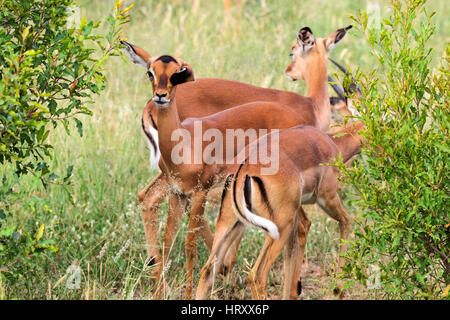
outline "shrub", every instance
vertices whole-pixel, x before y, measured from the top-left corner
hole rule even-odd
[[[16,280],[36,267],[36,259],[44,252],[53,253],[58,249],[49,241],[44,239],[44,225],[40,225],[37,230],[29,231],[18,225],[11,218],[17,205],[39,210],[49,210],[44,201],[33,196],[33,187],[38,181],[46,187],[50,183],[67,186],[72,173],[73,166],[69,166],[61,177],[48,166],[52,156],[52,146],[48,142],[48,137],[58,125],[62,125],[70,135],[69,123],[74,121],[80,135],[83,135],[82,122],[76,117],[82,114],[90,115],[91,98],[105,88],[105,77],[102,67],[108,57],[119,54],[121,26],[130,20],[127,13],[131,6],[121,11],[121,0],[117,1],[113,13],[106,18],[110,32],[103,36],[94,33],[100,22],[80,20],[78,26],[68,24],[69,9],[73,4],[73,0],[19,0],[3,0],[0,5],[0,161],[9,174],[4,174],[0,191],[0,273],[9,280]],[[31,176],[31,183],[22,184],[23,176]]]
[[[362,83],[364,96],[356,106],[361,115],[357,116],[366,125],[364,157],[349,170],[341,165],[346,181],[358,191],[359,197],[356,201],[361,213],[355,220],[357,226],[353,243],[346,254],[345,274],[354,277],[366,284],[375,277],[379,285],[379,292],[386,298],[437,298],[446,296],[450,278],[449,250],[450,246],[449,213],[449,170],[448,166],[449,152],[449,69],[450,47],[448,46],[440,68],[430,68],[432,48],[426,45],[435,29],[432,23],[433,13],[428,13],[424,6],[426,0],[391,0],[391,15],[382,21],[380,28],[372,28],[367,23],[367,14],[362,12],[354,18],[360,29],[366,36],[379,65],[368,75],[359,75]]]

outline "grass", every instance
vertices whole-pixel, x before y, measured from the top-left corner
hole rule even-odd
[[[74,164],[72,192],[75,204],[71,204],[66,194],[57,186],[37,190],[51,209],[51,213],[42,214],[24,210],[18,211],[16,218],[23,225],[46,224],[46,237],[55,239],[60,249],[56,256],[45,260],[39,277],[25,279],[14,287],[3,282],[6,298],[73,299],[146,299],[151,297],[150,267],[144,267],[146,258],[144,233],[137,201],[137,192],[145,186],[158,171],[149,171],[148,152],[141,131],[140,122],[141,110],[151,95],[151,88],[143,70],[127,61],[114,57],[107,63],[108,86],[92,107],[94,113],[92,117],[83,117],[85,136],[79,137],[75,129],[69,137],[59,128],[49,139],[55,146],[54,168],[62,173],[69,164]],[[242,10],[234,6],[226,22],[221,1],[173,1],[138,0],[123,2],[126,6],[133,2],[132,21],[126,28],[126,38],[155,55],[166,53],[181,57],[192,65],[197,77],[214,77],[238,80],[256,85],[305,93],[304,83],[290,82],[284,77],[284,70],[289,61],[288,55],[298,29],[309,25],[317,36],[325,36],[335,30],[353,23],[348,16],[366,8],[365,1],[344,0],[336,2],[325,1],[251,0],[245,1]],[[307,247],[302,299],[334,299],[332,292],[336,280],[333,271],[337,257],[338,232],[337,223],[326,217],[316,206],[306,206],[312,225]],[[221,280],[216,281],[214,298],[250,298],[246,273],[255,261],[264,238],[262,233],[253,229],[248,229],[240,247],[233,285]],[[178,300],[184,296],[185,274],[184,240],[187,222],[185,216],[174,244],[166,276],[170,289],[165,298]],[[351,68],[370,69],[375,60],[371,55],[365,40],[353,30],[330,55]],[[449,38],[448,7],[445,0],[429,2],[429,7],[437,12],[435,19],[437,30],[432,42],[436,59],[440,57]],[[101,19],[112,9],[114,1],[80,1],[81,14],[89,19]],[[270,273],[268,289],[269,297],[278,298],[281,291],[282,267],[280,260]],[[79,289],[67,289],[67,269],[73,264],[81,267],[81,285]],[[358,286],[349,290],[347,298],[379,298],[377,291]],[[202,243],[195,272],[198,279],[200,269],[209,254]],[[214,226],[217,209],[210,207],[207,215],[211,226]],[[160,235],[163,231],[167,204],[160,211]],[[387,16],[386,1],[370,1],[380,4],[381,16]],[[348,202],[346,206],[353,216],[358,213]]]

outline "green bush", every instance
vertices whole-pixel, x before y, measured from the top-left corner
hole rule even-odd
[[[364,96],[356,106],[361,115],[357,116],[366,125],[364,155],[350,170],[341,166],[346,181],[358,190],[358,197],[355,201],[361,213],[355,219],[355,236],[347,253],[346,276],[354,276],[364,283],[376,281],[378,292],[383,298],[446,298],[450,279],[449,180],[449,73],[450,46],[447,46],[440,68],[430,68],[432,47],[426,46],[435,29],[432,23],[433,13],[427,12],[424,7],[425,0],[391,0],[391,15],[382,21],[380,28],[369,25],[367,14],[362,12],[354,19],[367,39],[379,64],[369,75],[359,75]]]
[[[7,171],[3,176],[0,191],[0,273],[9,280],[17,280],[36,267],[36,259],[44,252],[54,252],[58,249],[49,241],[43,239],[44,225],[39,226],[36,231],[26,231],[12,219],[14,211],[19,205],[32,213],[39,211],[49,211],[44,201],[33,193],[38,182],[46,187],[50,183],[67,187],[72,173],[73,166],[69,166],[64,174],[55,174],[49,164],[52,157],[52,145],[48,143],[48,137],[58,125],[62,125],[70,135],[70,122],[75,122],[78,133],[82,135],[82,123],[77,117],[82,114],[91,115],[92,96],[101,92],[105,87],[105,76],[102,67],[108,57],[119,54],[121,26],[130,20],[127,13],[131,6],[121,11],[121,0],[117,1],[113,13],[106,18],[109,31],[105,37],[94,33],[100,22],[88,22],[84,19],[68,24],[74,0],[3,0],[0,5],[0,163]]]

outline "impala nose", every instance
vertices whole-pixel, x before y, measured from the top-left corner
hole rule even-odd
[[[167,92],[164,93],[155,93],[155,97],[151,100],[155,101],[153,102],[161,106],[165,106],[171,101],[167,98],[168,94]]]

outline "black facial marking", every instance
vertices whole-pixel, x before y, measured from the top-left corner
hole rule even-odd
[[[185,83],[189,78],[193,77],[193,74],[192,69],[187,69],[189,68],[183,67],[185,68],[173,74],[172,75],[170,78],[170,82],[171,82],[173,86],[175,86],[179,84]]]
[[[165,63],[173,62],[177,63],[177,61],[171,56],[167,55],[163,55],[159,57],[154,61],[158,61],[159,60]]]

